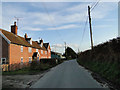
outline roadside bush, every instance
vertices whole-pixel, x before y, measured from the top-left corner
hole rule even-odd
[[[63,62],[63,60],[57,60],[56,62],[56,59],[40,59],[40,61],[34,60],[32,61],[30,66],[30,70],[40,70],[41,71],[46,70],[59,64]]]

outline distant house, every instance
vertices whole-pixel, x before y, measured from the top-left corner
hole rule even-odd
[[[63,57],[61,53],[51,51],[51,58],[53,59],[57,58],[55,59],[62,59],[66,57]]]
[[[47,46],[45,42],[44,44],[42,39],[38,41],[33,41],[32,38],[28,38],[27,34],[24,35],[24,37],[22,37],[18,35],[17,34],[17,26],[15,21],[14,25],[11,26],[11,32],[5,31],[7,30],[0,29],[0,54],[3,54],[1,55],[0,56],[0,61],[2,65],[9,64],[7,65],[18,64],[29,62],[31,62],[33,58],[34,59],[40,60],[42,58],[51,58],[51,49],[49,43],[47,43]],[[9,70],[11,70],[14,68],[9,67]]]

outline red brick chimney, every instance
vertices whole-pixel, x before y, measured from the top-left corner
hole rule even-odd
[[[13,23],[15,24],[11,26],[11,32],[15,34],[16,36],[17,34],[17,27],[16,22]]]
[[[28,37],[26,33],[25,32],[24,38],[26,39]]]

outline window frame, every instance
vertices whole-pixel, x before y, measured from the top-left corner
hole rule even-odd
[[[21,46],[21,52],[23,52],[23,46]]]
[[[43,50],[41,50],[41,54],[43,54]]]
[[[21,59],[21,63],[23,63],[23,57],[21,57],[22,61]]]
[[[3,59],[5,59],[5,65],[6,63],[6,58],[1,58],[1,65],[3,63]]]
[[[29,54],[30,53],[32,52],[32,48],[30,46],[28,49]]]
[[[33,62],[32,61],[32,57],[29,57],[29,63]],[[31,60],[30,61],[30,59],[31,59]]]
[[[36,52],[38,52],[38,49],[36,49]]]
[[[47,55],[47,51],[45,51],[46,56]]]

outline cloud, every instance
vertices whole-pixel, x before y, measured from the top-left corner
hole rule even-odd
[[[96,0],[48,0],[50,1],[46,0],[4,0],[1,2],[96,2]],[[119,2],[119,0],[101,0],[101,2]]]
[[[27,27],[25,27],[24,30],[35,31],[42,31],[44,29],[39,28]]]
[[[14,4],[8,3],[7,4],[3,4],[3,28],[7,28],[8,30],[8,26],[5,25],[9,25],[10,28],[11,23],[13,23],[14,17],[15,16],[19,17],[23,17],[23,19],[20,19],[19,22],[19,27],[27,27],[25,28],[20,28],[23,29],[36,31],[49,30],[60,30],[64,29],[75,28],[80,27],[76,25],[72,25],[71,23],[78,23],[76,24],[84,23],[87,15],[87,6],[92,4],[90,3],[80,3],[76,4],[66,3],[64,5],[60,4],[59,7],[59,8],[57,7],[59,10],[55,9],[58,11],[50,11],[54,8],[53,4],[47,3],[45,3],[48,11],[48,13],[47,13],[44,8],[43,11],[33,11],[31,10],[35,7],[42,7],[38,4],[40,3],[27,3],[21,7],[18,3]],[[98,5],[91,14],[92,14],[92,18],[96,20],[103,19],[109,14],[109,12],[113,10],[114,8],[114,4],[109,3],[105,4],[103,3],[99,3]],[[32,6],[30,7],[25,7],[25,5],[28,6]],[[59,4],[58,2],[56,5]],[[56,29],[55,27],[56,25]]]
[[[113,26],[107,25],[96,25],[92,27],[95,28],[99,28],[97,29],[104,28],[109,28]]]
[[[65,45],[63,44],[53,44],[51,47],[52,51],[59,51],[60,52],[61,51],[63,53],[65,49]],[[79,45],[77,44],[67,44],[67,47],[71,47],[73,50],[78,51]]]
[[[77,48],[78,50],[79,46],[78,44],[69,44],[66,46],[72,47],[76,49]]]
[[[60,27],[53,28],[49,28],[46,30],[61,30],[70,29],[75,28],[73,29],[80,27],[80,26],[73,24],[69,24],[71,25],[64,25]]]
[[[65,45],[63,44],[53,44],[52,47],[55,48],[65,48]],[[67,47],[78,48],[80,46],[77,44],[70,44],[72,43],[66,45]]]
[[[54,44],[50,47],[55,48],[64,48],[66,46],[62,44]]]
[[[33,27],[35,28],[31,27],[24,27],[24,30],[35,31],[41,31],[45,30],[43,31],[48,30],[60,30],[73,29],[80,27],[80,25],[70,24],[68,25],[64,25],[59,27],[49,28],[37,28]]]

